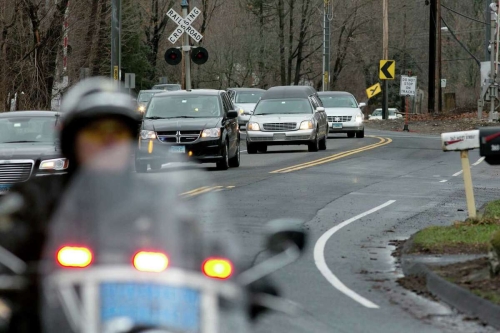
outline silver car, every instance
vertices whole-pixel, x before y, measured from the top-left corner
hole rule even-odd
[[[364,124],[363,126],[364,114],[360,109],[366,105],[365,103],[358,103],[353,95],[347,92],[320,92],[318,93],[325,107],[328,118],[329,130],[330,133],[346,133],[349,138],[363,138],[364,136]]]
[[[266,91],[257,105],[254,112],[250,118],[247,127],[247,150],[250,155],[259,152],[266,152],[269,145],[307,145],[310,152],[327,149],[328,124],[325,110],[316,92],[312,87],[304,86],[285,86],[283,87],[274,87]]]
[[[243,129],[247,126],[246,125],[249,120],[251,115],[254,110],[256,105],[261,97],[265,92],[265,90],[257,88],[228,88],[228,92],[232,101],[236,107],[236,109],[239,113],[238,120],[240,128]]]

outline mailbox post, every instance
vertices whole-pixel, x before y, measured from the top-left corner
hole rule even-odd
[[[450,151],[459,151],[461,159],[463,174],[466,198],[467,204],[468,214],[470,218],[476,218],[477,214],[475,201],[470,166],[468,150],[470,150],[479,148],[479,142],[480,130],[473,130],[471,131],[444,133],[441,135],[443,151],[447,152]]]

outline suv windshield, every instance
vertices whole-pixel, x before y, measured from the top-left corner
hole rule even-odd
[[[32,142],[54,142],[56,137],[55,119],[52,117],[15,117],[11,118],[0,118],[0,143]]]
[[[358,106],[356,100],[351,96],[346,95],[336,96],[327,96],[323,95],[319,97],[322,101],[325,108],[337,108],[341,107],[346,108],[357,108]]]
[[[139,94],[138,99],[139,102],[143,102],[148,103],[151,99],[155,93],[151,92],[143,92]]]
[[[163,118],[181,118],[185,117],[192,118],[201,118],[220,117],[222,113],[218,96],[200,95],[192,95],[188,96],[171,96],[153,97],[148,107],[145,118],[152,118],[156,117]]]
[[[314,112],[310,103],[307,99],[270,99],[268,100],[261,100],[257,106],[254,115],[279,114],[310,114]]]
[[[237,92],[235,99],[235,103],[243,103],[241,104],[248,103],[252,103],[254,104],[258,102],[261,97],[263,93],[264,92],[239,92],[238,94]]]

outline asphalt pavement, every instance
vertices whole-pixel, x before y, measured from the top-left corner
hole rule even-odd
[[[304,221],[304,228],[309,231],[309,244],[301,259],[273,274],[273,278],[279,285],[284,296],[303,307],[303,315],[293,317],[276,313],[266,315],[255,327],[258,332],[495,332],[474,321],[467,320],[444,304],[430,301],[399,287],[395,281],[402,274],[391,253],[394,249],[389,242],[407,238],[416,231],[429,225],[444,225],[467,217],[467,212],[459,152],[442,152],[439,137],[412,133],[368,131],[364,139],[349,139],[341,135],[330,135],[327,150],[314,153],[307,152],[307,146],[270,147],[266,154],[247,155],[243,135],[241,167],[220,172],[210,165],[194,165],[187,168],[207,170],[210,178],[193,179],[186,191],[187,198],[217,192],[227,203],[242,245],[246,262],[259,261],[264,239],[263,226],[270,220],[283,217],[298,218]],[[471,151],[470,155],[477,207],[500,196],[500,168],[492,167],[482,162],[477,151]],[[165,165],[161,171],[147,173],[146,177],[153,179],[161,177],[164,173],[178,172],[177,165]]]

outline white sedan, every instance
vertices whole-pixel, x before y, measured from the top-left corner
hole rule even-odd
[[[318,93],[324,105],[328,117],[329,133],[346,133],[349,138],[364,138],[364,126],[363,124],[364,116],[361,108],[365,106],[365,103],[358,103],[353,95],[347,92],[333,91],[321,92]]]
[[[403,117],[401,113],[395,108],[390,108],[388,109],[389,113],[388,119],[392,120],[397,119],[399,119]],[[382,109],[380,108],[376,109],[375,109],[371,115],[369,115],[369,120],[382,120]]]

